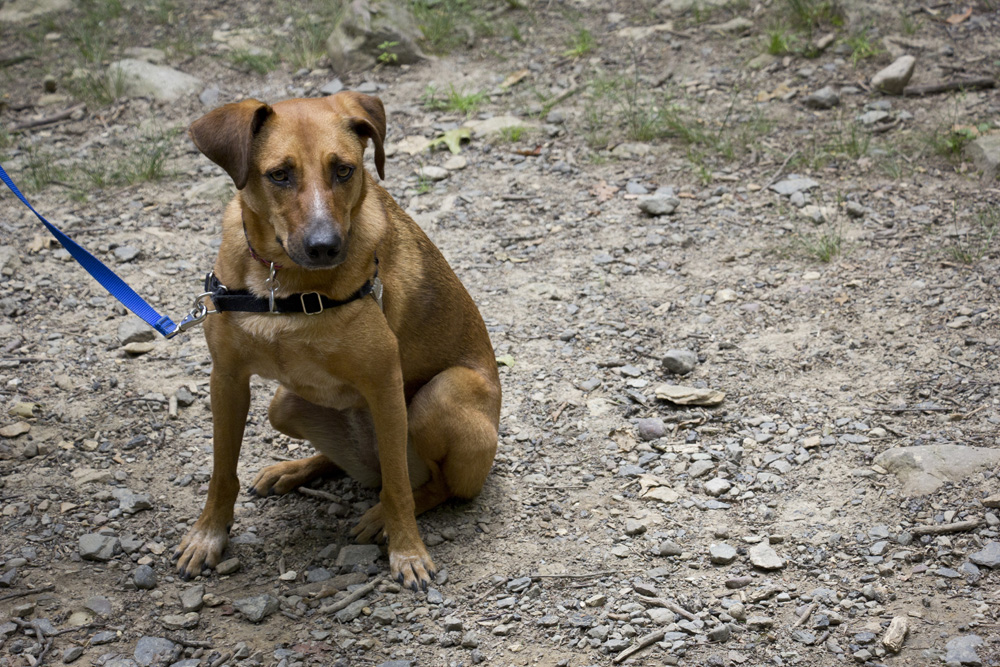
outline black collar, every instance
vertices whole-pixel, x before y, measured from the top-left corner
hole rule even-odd
[[[210,297],[217,312],[246,312],[280,314],[296,314],[317,315],[325,310],[348,304],[369,295],[373,295],[381,310],[383,287],[379,275],[379,260],[375,254],[375,275],[346,299],[332,299],[317,292],[298,293],[285,297],[268,298],[256,296],[248,290],[230,290],[211,272],[205,278],[205,293]]]

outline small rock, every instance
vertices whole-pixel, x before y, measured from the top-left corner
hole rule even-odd
[[[750,549],[749,554],[750,560],[752,565],[760,569],[769,571],[782,569],[785,565],[785,561],[765,542],[761,542]]]
[[[218,574],[223,575],[229,575],[235,573],[241,568],[241,564],[238,558],[234,557],[219,563],[215,569]]]
[[[455,155],[443,164],[443,168],[449,171],[458,171],[466,168],[468,161],[464,156],[459,155]]]
[[[159,662],[159,658],[168,657],[172,654],[175,644],[171,641],[165,638],[148,636],[143,636],[138,641],[134,650],[133,656],[138,664],[147,667],[155,662]]]
[[[79,539],[79,552],[81,557],[85,560],[98,561],[102,562],[109,561],[113,556],[119,545],[119,541],[116,537],[94,533],[81,535]]]
[[[136,316],[130,315],[118,326],[117,333],[118,339],[123,346],[132,343],[153,341],[155,338],[155,331],[145,322]]]
[[[658,545],[657,550],[658,555],[665,557],[680,556],[683,552],[682,546],[671,540],[664,540]]]
[[[145,354],[155,349],[155,342],[150,342],[138,343],[134,342],[126,345],[124,347],[125,352],[133,356],[137,356]]]
[[[383,607],[376,607],[373,611],[370,617],[373,621],[381,625],[391,625],[396,619],[396,614],[391,608],[382,606]]]
[[[691,478],[696,479],[705,476],[715,468],[715,464],[709,460],[699,460],[692,463],[687,470],[688,473]]]
[[[707,634],[709,641],[716,643],[727,642],[731,637],[731,630],[728,625],[723,624],[710,629]]]
[[[381,549],[376,545],[367,544],[363,545],[356,545],[352,544],[341,548],[334,564],[340,567],[349,569],[359,565],[366,566],[375,563],[381,555]]]
[[[176,390],[175,394],[178,404],[182,407],[189,407],[195,402],[196,398],[188,388],[182,386]]]
[[[139,565],[134,572],[133,578],[136,588],[143,590],[151,590],[157,586],[157,576],[153,568],[148,565]]]
[[[967,635],[953,638],[945,645],[946,653],[944,660],[947,664],[970,665],[974,667],[981,667],[983,663],[977,653],[976,649],[984,643],[982,638],[977,635]]]
[[[889,112],[878,110],[872,110],[857,116],[857,120],[864,125],[873,125],[888,120],[890,116]]]
[[[859,203],[854,201],[848,201],[846,205],[846,211],[848,216],[852,218],[857,219],[864,217],[865,213],[865,207]]]
[[[112,495],[119,500],[119,509],[126,514],[133,514],[140,511],[152,508],[152,504],[149,494],[145,493],[135,493],[127,489],[121,488],[117,488],[112,490]]]
[[[901,95],[913,74],[916,62],[914,56],[904,55],[899,58],[890,65],[877,73],[871,80],[872,87],[888,94]]]
[[[740,34],[748,31],[752,29],[754,25],[751,20],[740,16],[736,17],[723,23],[710,25],[706,26],[707,29],[724,34]]]
[[[90,638],[89,643],[92,645],[101,645],[110,643],[118,640],[119,637],[117,631],[102,631],[95,634]]]
[[[990,541],[983,549],[970,555],[969,560],[976,565],[993,569],[1000,568],[1000,542],[994,541]]]
[[[663,366],[668,372],[679,375],[684,375],[690,373],[696,366],[698,362],[698,358],[696,353],[690,350],[682,349],[673,349],[666,352],[662,359]]]
[[[320,87],[319,91],[325,95],[332,95],[344,90],[344,84],[340,78],[334,78]]]
[[[738,555],[737,549],[727,544],[712,544],[709,549],[710,563],[717,565],[728,565],[735,561]]]
[[[200,611],[204,604],[205,586],[198,584],[181,592],[180,599],[182,609],[185,613],[190,612],[195,612]]]
[[[62,656],[62,662],[65,664],[69,664],[80,658],[83,654],[84,650],[83,647],[78,646],[74,646],[65,650]]]
[[[0,428],[0,436],[7,438],[15,438],[30,432],[32,426],[28,423],[22,421]]]
[[[979,137],[965,146],[964,151],[965,156],[972,161],[977,170],[981,171],[984,184],[991,185],[1000,175],[1000,134],[986,134]]]
[[[679,205],[679,200],[673,197],[668,197],[653,195],[639,199],[638,205],[639,209],[648,215],[655,217],[673,214]]]
[[[648,441],[655,440],[666,435],[667,431],[663,420],[658,418],[646,418],[639,419],[636,423],[637,434],[641,440]]]
[[[162,624],[165,629],[170,630],[191,629],[198,626],[200,619],[200,615],[195,612],[190,612],[182,615],[178,614],[173,614],[165,615],[160,619]]]
[[[199,100],[205,107],[213,107],[218,103],[221,92],[217,85],[210,85],[203,90],[199,95]]]
[[[812,93],[804,98],[804,103],[807,107],[817,109],[829,109],[837,106],[840,102],[840,97],[836,90],[831,86],[827,86]]]
[[[748,627],[752,629],[766,629],[772,627],[774,624],[774,620],[769,617],[761,615],[757,615],[748,617],[746,622]]]
[[[430,181],[440,181],[449,177],[450,173],[447,169],[432,165],[427,165],[418,170],[419,177]]]
[[[123,245],[115,248],[113,254],[119,263],[127,263],[139,257],[141,252],[138,248],[128,245]]]
[[[714,497],[718,497],[731,490],[732,484],[728,480],[721,478],[715,478],[705,483],[705,490],[707,494]]]
[[[277,611],[279,607],[279,602],[277,598],[269,594],[264,594],[255,597],[245,598],[234,601],[234,607],[249,621],[253,623],[259,623],[267,617]]]
[[[785,196],[789,196],[797,192],[802,192],[819,186],[819,183],[810,178],[804,177],[788,178],[772,185],[770,188],[780,195]]]
[[[629,536],[635,536],[640,535],[646,532],[647,526],[641,522],[635,519],[627,519],[625,523],[625,534]]]

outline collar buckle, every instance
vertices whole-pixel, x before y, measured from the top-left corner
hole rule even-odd
[[[322,296],[317,292],[312,292],[308,293],[303,293],[299,294],[303,314],[311,316],[318,315],[324,311],[324,307],[322,301]],[[315,304],[318,309],[312,310],[306,300],[307,296],[315,300]]]

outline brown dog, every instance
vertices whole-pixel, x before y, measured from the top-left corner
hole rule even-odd
[[[280,382],[268,412],[273,427],[294,438],[309,440],[319,453],[307,459],[269,466],[258,473],[249,492],[259,495],[285,494],[321,475],[341,469],[368,486],[381,486],[380,503],[367,512],[352,532],[361,541],[388,538],[391,574],[410,588],[426,587],[436,570],[418,532],[415,516],[454,496],[467,499],[480,493],[496,451],[501,392],[491,341],[476,306],[435,245],[362,166],[368,140],[373,141],[378,175],[384,177],[385,111],[379,98],[346,91],[327,98],[290,100],[272,106],[250,99],[214,110],[193,123],[189,132],[197,147],[231,176],[239,191],[226,209],[215,277],[229,290],[266,304],[303,302],[298,313],[219,312],[206,318],[205,331],[212,358],[211,399],[214,427],[214,469],[204,510],[175,552],[179,573],[189,577],[217,564],[227,544],[238,490],[237,464],[250,402],[250,377],[257,375]]]

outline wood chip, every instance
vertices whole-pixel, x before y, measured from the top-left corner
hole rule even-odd
[[[663,384],[655,388],[655,395],[659,399],[682,405],[691,405],[714,406],[719,404],[725,399],[725,393],[721,391]]]
[[[904,616],[896,616],[892,620],[882,640],[883,646],[893,653],[898,653],[902,648],[909,629],[909,624],[908,619]]]

